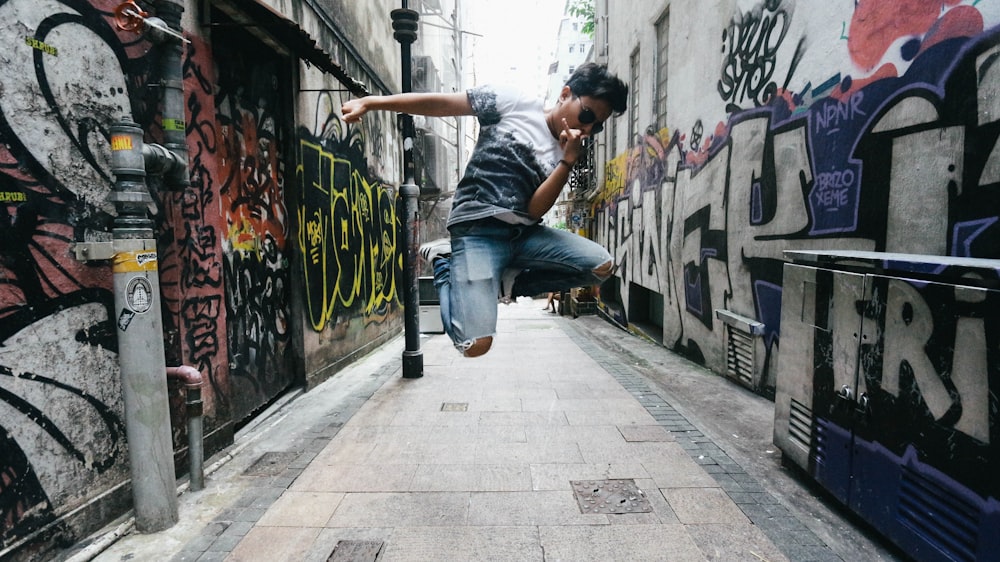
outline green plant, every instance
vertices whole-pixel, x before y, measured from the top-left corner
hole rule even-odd
[[[572,0],[568,8],[569,15],[582,19],[584,23],[581,29],[581,32],[593,37],[595,25],[595,10],[593,0]]]

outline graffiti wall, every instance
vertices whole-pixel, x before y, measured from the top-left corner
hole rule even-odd
[[[306,79],[321,81],[316,93],[301,100],[302,114],[312,113],[311,125],[299,127],[296,179],[300,191],[297,198],[298,248],[302,260],[303,298],[303,325],[307,383],[311,386],[320,382],[347,360],[370,350],[398,331],[402,325],[401,304],[402,257],[405,250],[399,239],[399,221],[396,211],[396,191],[393,185],[377,178],[398,177],[397,155],[402,154],[396,140],[392,115],[369,114],[361,124],[348,126],[339,118],[339,110],[348,93],[327,91],[322,86],[322,77],[306,74]]]
[[[163,315],[168,363],[193,366],[201,372],[205,382],[202,390],[206,432],[209,436],[228,426],[231,415],[229,365],[227,358],[227,321],[225,297],[222,240],[225,227],[219,212],[218,156],[222,142],[215,111],[215,71],[210,44],[196,36],[189,36],[183,59],[184,95],[187,121],[186,126],[189,156],[190,184],[184,191],[158,192],[161,212],[158,231]],[[177,393],[171,408],[176,444],[184,443],[183,394]],[[230,431],[221,440],[232,440]]]
[[[75,530],[58,519],[127,479],[128,467],[114,325],[109,321],[112,302],[110,267],[76,261],[69,250],[74,241],[109,239],[112,207],[104,201],[113,183],[109,170],[109,125],[127,115],[147,124],[151,117],[148,43],[117,34],[110,23],[114,2],[25,1],[0,1],[0,36],[4,44],[0,93],[0,475],[0,552],[43,532],[58,543],[76,539]]]
[[[302,74],[322,85],[298,94],[300,64],[292,48],[278,49],[254,38],[251,26],[235,26],[218,10],[185,2],[184,10],[219,23],[207,37],[197,28],[186,30],[182,61],[185,122],[162,123],[159,46],[115,25],[113,0],[0,0],[0,38],[6,47],[0,55],[0,559],[12,554],[27,559],[70,545],[131,508],[124,412],[121,396],[110,261],[77,261],[71,248],[78,241],[110,241],[115,208],[106,201],[115,181],[110,171],[110,126],[126,116],[140,124],[147,143],[162,142],[164,126],[185,127],[191,184],[170,190],[152,170],[147,176],[157,237],[166,362],[193,366],[202,373],[206,457],[232,444],[235,429],[291,386],[320,382],[356,357],[399,333],[403,323],[397,285],[401,269],[393,179],[399,175],[393,116],[370,120],[363,128],[347,128],[338,120],[340,84],[306,64]],[[174,386],[170,398],[177,475],[187,472],[184,391]],[[155,10],[156,2],[141,2],[143,9]]]
[[[639,49],[644,86],[632,99],[646,116],[653,97],[655,36],[634,32],[666,13],[671,19],[667,127],[648,127],[629,139],[627,150],[607,160],[603,191],[592,209],[595,237],[613,253],[619,266],[621,304],[606,303],[605,308],[626,325],[629,293],[641,288],[663,296],[662,342],[720,372],[726,371],[726,330],[715,314],[719,308],[763,323],[767,329],[757,344],[758,390],[773,392],[775,361],[779,346],[782,267],[784,250],[841,249],[992,258],[1000,257],[1000,208],[997,106],[1000,78],[995,63],[1000,52],[1000,6],[982,1],[908,2],[833,2],[807,7],[789,0],[767,0],[756,2],[718,2],[692,7],[662,3],[643,14],[613,13],[610,37],[646,37]],[[619,52],[632,53],[637,45],[621,45]]]

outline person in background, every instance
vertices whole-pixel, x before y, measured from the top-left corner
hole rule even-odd
[[[548,293],[546,306],[545,309],[550,311],[555,314],[557,311],[556,301],[560,299],[560,293],[558,292],[552,291]]]
[[[581,153],[584,140],[601,131],[606,120],[627,109],[628,86],[603,65],[584,63],[568,78],[555,105],[546,109],[540,101],[506,86],[482,85],[461,93],[409,93],[349,99],[340,109],[345,123],[356,123],[369,111],[390,111],[434,117],[475,116],[480,122],[479,138],[454,195],[448,223],[450,238],[426,243],[419,250],[424,259],[432,263],[444,329],[460,352],[469,357],[481,356],[490,350],[496,332],[498,295],[507,300],[601,283],[615,271],[612,258],[601,245],[575,234],[541,225],[541,217],[553,206]]]

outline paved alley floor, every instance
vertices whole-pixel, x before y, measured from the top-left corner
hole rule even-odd
[[[462,358],[443,334],[423,339],[424,377],[404,380],[400,373],[401,339],[394,340],[308,393],[293,395],[238,435],[234,446],[212,459],[205,489],[180,495],[180,523],[161,533],[140,534],[130,530],[126,521],[72,554],[71,560],[281,561],[376,560],[381,562],[508,560],[546,561],[854,560],[857,552],[833,543],[821,527],[836,514],[813,518],[762,484],[762,475],[727,453],[731,445],[703,432],[690,404],[679,406],[634,364],[639,356],[614,353],[594,342],[607,323],[596,317],[566,318],[542,311],[543,301],[522,300],[501,308],[498,334],[491,352],[479,359]],[[894,559],[877,545],[866,551],[868,559]],[[721,378],[684,361],[683,369],[702,371],[697,376]],[[749,397],[766,418],[767,399]],[[805,486],[788,479],[781,486]]]

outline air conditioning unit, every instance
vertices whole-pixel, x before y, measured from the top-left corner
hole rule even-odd
[[[414,56],[412,59],[411,84],[413,92],[440,92],[442,87],[438,72],[431,57],[427,56]]]

